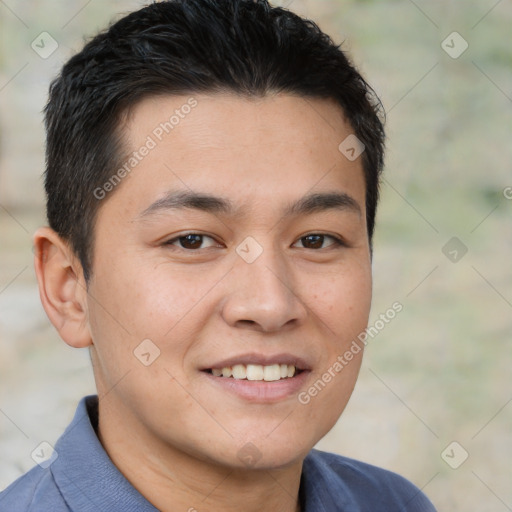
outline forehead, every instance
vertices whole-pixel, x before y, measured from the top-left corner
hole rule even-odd
[[[364,181],[361,158],[351,161],[340,152],[339,146],[353,131],[345,120],[341,108],[332,100],[306,98],[287,94],[270,95],[260,98],[251,98],[228,94],[164,96],[147,98],[133,107],[123,121],[121,128],[127,151],[120,164],[124,167],[123,178],[107,202],[140,212],[171,190],[208,191],[218,196],[229,197],[241,205],[252,203],[261,207],[269,207],[275,201],[289,202],[306,193],[335,188],[353,196],[364,209]]]
[[[172,131],[180,125],[194,126],[197,130],[201,124],[208,132],[209,138],[215,139],[215,135],[222,137],[228,134],[237,138],[250,138],[247,132],[239,132],[236,127],[241,123],[253,129],[258,127],[261,131],[270,129],[280,139],[287,138],[289,133],[301,132],[306,123],[310,128],[309,133],[313,135],[318,134],[322,123],[332,131],[340,127],[340,123],[345,123],[343,112],[340,105],[332,99],[321,99],[286,93],[269,93],[263,96],[251,96],[229,92],[220,92],[204,94],[158,95],[145,98],[131,107],[125,119],[125,126],[134,136],[141,128],[145,135],[150,128],[156,128],[153,123],[156,119],[163,124],[169,120],[173,126]],[[231,122],[219,125],[217,120],[221,117]],[[287,126],[286,133],[280,132],[277,128]],[[316,118],[316,122],[311,125],[312,118]],[[176,119],[171,119],[174,113]],[[144,121],[150,121],[147,126]]]

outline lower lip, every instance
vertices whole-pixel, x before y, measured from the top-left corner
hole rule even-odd
[[[310,372],[305,370],[293,377],[274,381],[251,381],[247,380],[213,376],[210,372],[201,372],[213,385],[218,386],[225,391],[230,392],[245,400],[256,403],[268,403],[277,402],[298,394],[301,388],[303,388],[306,380]]]

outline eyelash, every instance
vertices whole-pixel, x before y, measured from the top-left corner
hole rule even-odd
[[[347,247],[347,245],[343,239],[339,237],[325,233],[319,233],[313,232],[302,236],[297,240],[301,240],[310,236],[321,236],[325,238],[329,238],[333,240],[333,243],[329,246],[318,249],[309,249],[315,251],[323,250],[334,247]],[[182,239],[188,237],[186,236],[195,235],[204,238],[209,238],[212,240],[216,240],[212,237],[201,233],[193,232],[187,232],[171,239],[170,239],[163,243],[164,246],[172,246],[175,242],[179,242],[181,238]],[[176,246],[180,249],[187,252],[196,252],[200,249],[190,249]]]

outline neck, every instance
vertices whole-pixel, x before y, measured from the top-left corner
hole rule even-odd
[[[128,420],[124,416],[122,422],[114,420],[117,416],[103,400],[100,404],[98,432],[99,440],[115,465],[130,483],[154,506],[162,512],[186,511],[191,512],[240,512],[258,512],[263,509],[284,512],[300,512],[298,498],[302,465],[302,460],[284,468],[276,469],[259,469],[231,467],[204,460],[152,438],[140,423]]]

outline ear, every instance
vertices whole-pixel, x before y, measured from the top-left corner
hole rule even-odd
[[[81,348],[93,345],[88,325],[87,310],[87,290],[82,267],[67,241],[63,240],[55,231],[48,227],[42,227],[36,231],[33,238],[35,255],[34,264],[39,288],[40,298],[47,315],[63,340],[72,347]]]

